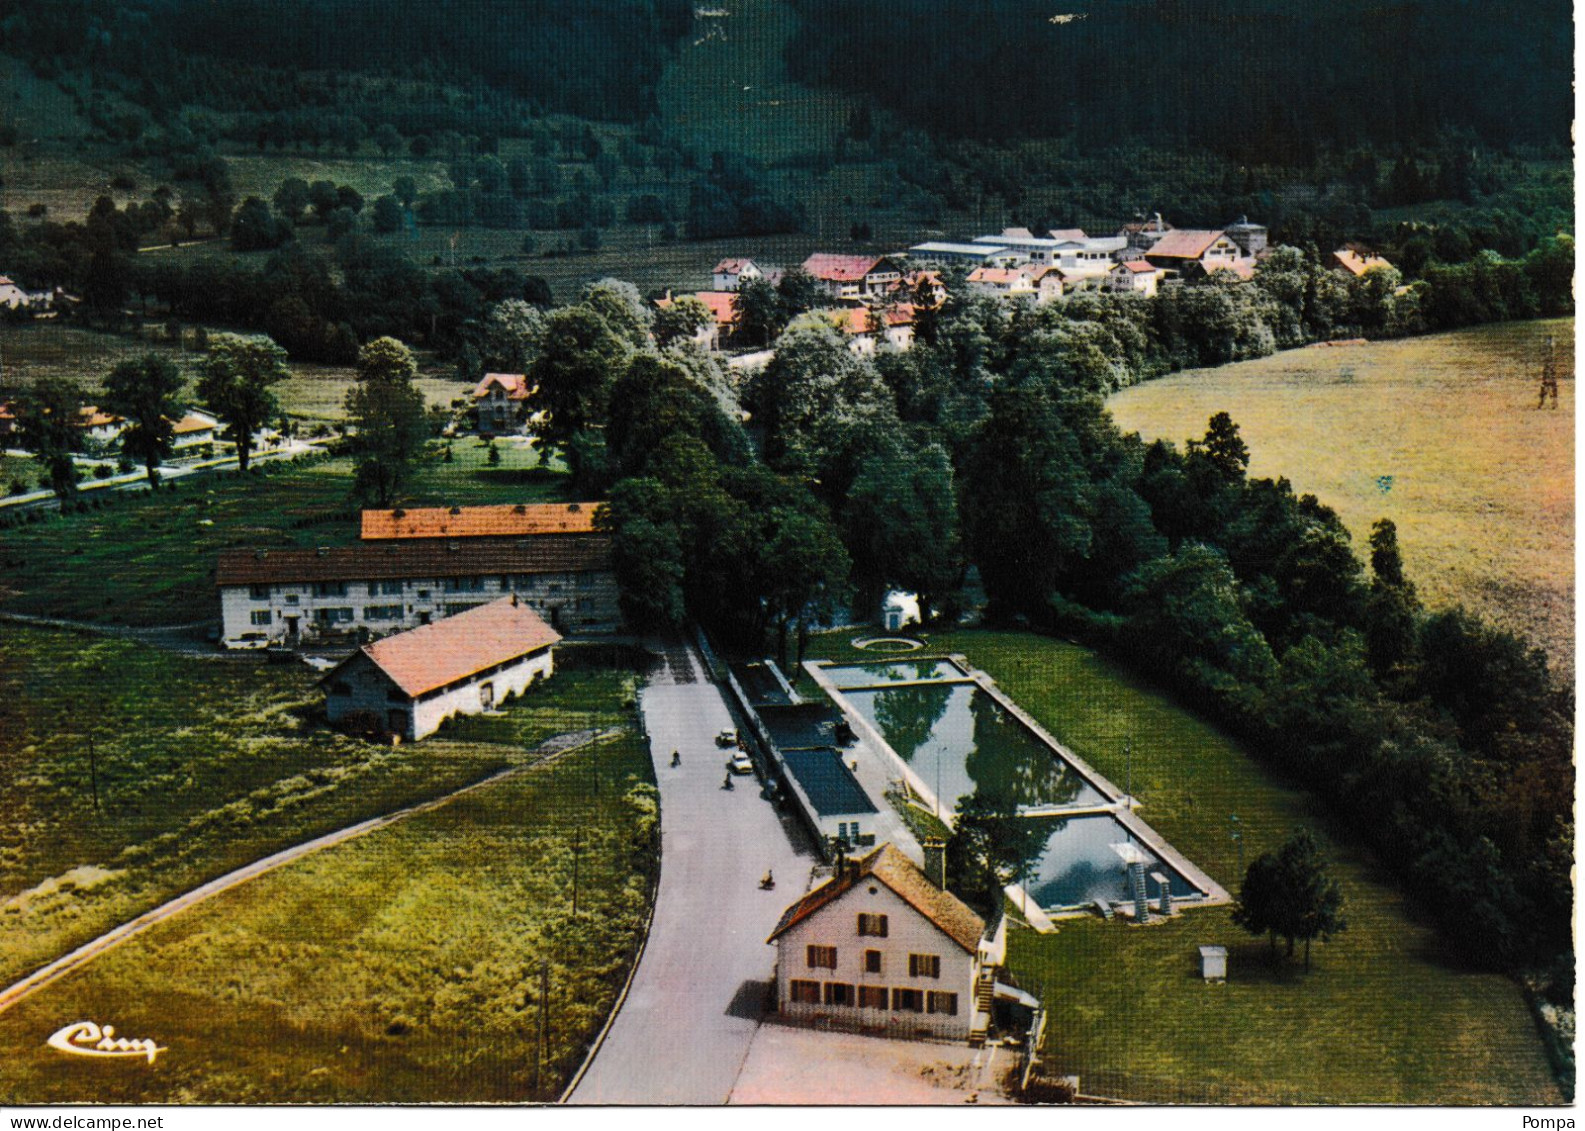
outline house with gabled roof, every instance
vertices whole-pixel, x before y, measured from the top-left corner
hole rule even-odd
[[[1352,277],[1362,277],[1367,271],[1379,269],[1389,269],[1394,266],[1387,260],[1365,249],[1353,246],[1346,246],[1331,253],[1332,268]]]
[[[1108,273],[1106,281],[1108,289],[1118,292],[1142,294],[1147,297],[1154,297],[1157,293],[1161,280],[1165,274],[1164,270],[1142,259],[1128,259],[1114,265]]]
[[[747,281],[765,278],[765,271],[750,258],[725,258],[716,264],[712,271],[713,281],[713,289],[718,292],[732,292],[737,290]]]
[[[1223,230],[1174,229],[1160,237],[1142,256],[1144,260],[1165,270],[1178,272],[1181,278],[1192,278],[1226,268],[1237,270],[1240,262],[1248,260],[1242,247]]]
[[[360,536],[365,542],[402,539],[518,538],[553,535],[588,535],[597,533],[596,519],[601,503],[595,502],[504,504],[446,508],[442,507],[368,509],[362,510]]]
[[[485,712],[553,673],[553,649],[562,636],[514,594],[455,616],[365,645],[331,670],[322,679],[329,722],[356,732],[389,735],[404,741],[417,741],[433,733],[448,718]]]
[[[731,339],[738,326],[737,293],[733,290],[718,289],[714,291],[695,292],[688,296],[676,297],[694,297],[706,307],[712,318],[710,322],[698,328],[689,340],[705,349],[712,351],[718,350]],[[655,301],[656,309],[669,310],[676,300],[669,292],[665,296]]]
[[[884,295],[902,278],[902,267],[894,257],[814,253],[802,263],[803,269],[822,285],[833,298],[866,300]]]
[[[936,874],[930,878],[893,844],[883,844],[863,857],[840,860],[834,875],[787,908],[767,941],[778,946],[775,983],[777,1010],[784,1019],[826,1027],[873,1031],[895,1036],[965,1041],[986,1031],[1005,939],[1000,931],[987,939],[985,920],[944,888],[943,847],[935,841],[925,849]]]
[[[477,384],[472,394],[479,433],[487,435],[506,435],[521,432],[527,420],[527,403],[531,393],[526,374],[487,373]]]

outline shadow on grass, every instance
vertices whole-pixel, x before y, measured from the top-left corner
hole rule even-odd
[[[540,485],[564,482],[568,479],[567,473],[541,467],[531,468],[489,468],[477,469],[471,472],[471,478],[480,482],[496,486],[525,485]]]

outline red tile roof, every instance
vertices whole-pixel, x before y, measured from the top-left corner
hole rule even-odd
[[[220,587],[257,584],[308,584],[316,582],[421,579],[525,573],[609,572],[612,568],[610,538],[598,534],[519,538],[476,538],[457,541],[434,539],[399,539],[320,549],[292,547],[269,549],[233,548],[220,551],[215,582]]]
[[[1334,265],[1355,276],[1361,276],[1368,270],[1391,267],[1390,262],[1381,257],[1373,255],[1364,255],[1350,247],[1332,252]]]
[[[215,421],[193,413],[188,413],[173,424],[173,434],[178,435],[186,435],[214,430],[217,426]]]
[[[967,282],[1007,287],[1030,277],[1019,267],[1004,268],[1000,267],[978,267],[967,276]]]
[[[473,393],[474,400],[481,399],[487,395],[493,385],[500,385],[506,392],[510,400],[525,400],[529,394],[526,375],[518,374],[487,373],[478,384]]]
[[[713,274],[739,275],[747,267],[753,265],[753,261],[748,258],[727,258],[719,262],[713,269]]]
[[[97,406],[87,405],[79,409],[78,427],[91,429],[97,427],[107,426],[124,422],[124,418],[101,411]]]
[[[1142,260],[1133,260],[1120,263],[1118,267],[1136,274],[1153,273],[1162,270],[1156,266]]]
[[[1254,275],[1254,264],[1246,259],[1231,261],[1211,260],[1203,265],[1208,274],[1219,274],[1225,272],[1231,273],[1246,281],[1253,279]]]
[[[1220,230],[1175,229],[1162,236],[1145,254],[1147,258],[1158,257],[1197,260],[1225,233]]]
[[[736,292],[696,292],[693,296],[703,303],[710,311],[718,327],[725,328],[736,325],[738,318],[738,314],[735,301]]]
[[[362,511],[361,538],[367,541],[389,539],[434,538],[518,537],[554,534],[586,534],[595,532],[596,511],[602,504],[595,502],[564,504],[530,504],[371,510]]]
[[[865,879],[877,879],[933,923],[967,952],[974,954],[985,931],[985,922],[958,898],[934,885],[900,850],[887,843],[861,858],[849,862],[848,869],[787,908],[767,942],[773,942],[783,933],[841,897]]]
[[[803,262],[803,269],[815,278],[827,281],[850,282],[860,281],[886,262],[886,257],[859,256],[823,253],[814,253]]]
[[[514,595],[366,645],[359,649],[407,695],[417,697],[494,666],[551,647],[563,637]]]

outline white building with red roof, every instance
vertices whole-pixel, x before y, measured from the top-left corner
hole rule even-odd
[[[1005,937],[1000,931],[987,940],[985,920],[943,887],[938,847],[926,846],[938,875],[930,879],[892,844],[884,844],[863,857],[839,863],[838,873],[787,908],[768,940],[779,948],[775,978],[777,1011],[785,1019],[832,1028],[867,1030],[900,1037],[964,1041],[985,1033],[995,989],[995,970],[1004,957]]]
[[[727,343],[737,328],[738,316],[735,291],[718,289],[714,291],[695,292],[688,296],[697,299],[708,309],[712,317],[712,322],[698,328],[689,340],[708,350],[715,351]],[[669,294],[665,297],[655,300],[655,306],[659,309],[669,309],[676,300]]]
[[[1107,275],[1107,287],[1114,291],[1139,294],[1153,298],[1158,292],[1160,282],[1165,274],[1164,270],[1142,259],[1130,259],[1116,264]]]
[[[755,279],[764,279],[767,273],[750,258],[724,258],[713,269],[713,290],[720,292],[732,292],[738,290],[745,283]]]
[[[1394,266],[1387,260],[1366,250],[1346,246],[1331,253],[1331,267],[1353,277],[1362,277],[1367,271],[1381,269],[1390,269]]]
[[[816,253],[808,257],[802,265],[803,269],[820,283],[833,298],[866,300],[884,295],[901,280],[903,272],[898,260],[888,256],[871,256]]]
[[[391,636],[364,646],[326,674],[322,681],[330,723],[361,733],[383,734],[415,742],[435,732],[447,718],[484,712],[553,674],[553,647],[562,636],[514,595],[435,623]]]
[[[1161,236],[1142,256],[1144,260],[1165,270],[1178,272],[1181,277],[1192,277],[1201,273],[1208,275],[1217,270],[1230,269],[1242,274],[1241,265],[1248,266],[1252,272],[1253,260],[1247,256],[1239,243],[1222,230],[1174,229]]]
[[[472,395],[477,414],[477,427],[480,434],[503,435],[521,431],[527,419],[527,402],[531,393],[526,374],[487,373],[478,383]]]

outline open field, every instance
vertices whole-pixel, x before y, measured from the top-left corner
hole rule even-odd
[[[189,382],[189,397],[201,355],[190,348],[185,350],[164,338],[163,324],[149,323],[142,328],[142,336],[108,333],[54,320],[7,328],[0,352],[0,394],[46,377],[64,377],[76,381],[90,398],[102,391],[106,374],[119,363],[151,353],[174,360]],[[352,366],[332,366],[292,362],[292,376],[274,388],[283,412],[296,419],[330,422],[342,420],[345,396],[355,382]],[[472,391],[452,376],[453,366],[433,364],[420,355],[421,375],[417,383],[431,406],[445,406]]]
[[[634,676],[618,671],[564,672],[514,706],[511,738],[441,735],[419,746],[381,747],[339,736],[319,724],[316,674],[305,667],[196,660],[132,642],[6,625],[0,639],[0,787],[5,816],[0,825],[0,985],[18,977],[126,920],[228,870],[327,832],[455,789],[523,761],[527,750],[557,733],[625,725]]]
[[[265,478],[227,474],[182,481],[176,490],[127,492],[108,497],[105,509],[70,515],[40,513],[38,521],[6,531],[0,550],[0,607],[8,611],[138,626],[184,624],[219,615],[212,579],[217,552],[227,546],[340,545],[358,539],[358,509],[351,497],[351,461],[342,458],[289,468]],[[474,438],[454,441],[450,464],[435,457],[419,470],[407,501],[418,506],[528,502],[559,498],[566,478],[558,462],[544,467],[528,443],[500,443],[501,465],[487,466],[487,450]]]
[[[1010,935],[1010,968],[1022,987],[1041,994],[1054,1008],[1046,1046],[1048,1072],[1080,1075],[1086,1091],[1151,1102],[1294,1103],[1560,1103],[1520,989],[1502,976],[1458,970],[1447,961],[1435,933],[1417,921],[1381,866],[1303,794],[1271,776],[1231,739],[1095,654],[1073,644],[1025,633],[964,631],[928,636],[929,653],[962,652],[1081,757],[1119,785],[1131,780],[1143,817],[1175,847],[1235,893],[1244,861],[1277,846],[1298,826],[1316,831],[1343,887],[1349,930],[1313,951],[1314,971],[1267,965],[1267,944],[1232,925],[1230,908],[1197,909],[1145,928],[1083,919],[1060,921],[1054,936],[1019,929]],[[1223,944],[1231,949],[1229,984],[1211,988],[1198,979],[1198,945]],[[847,645],[861,630],[814,637],[809,656],[842,659],[878,658]]]
[[[1574,321],[1566,319],[1496,325],[1422,338],[1349,347],[1298,350],[1216,369],[1186,372],[1123,390],[1108,405],[1121,428],[1178,442],[1203,435],[1208,418],[1220,409],[1231,412],[1251,450],[1250,475],[1289,478],[1298,492],[1313,493],[1340,513],[1364,558],[1371,524],[1383,516],[1395,521],[1408,573],[1428,606],[1461,603],[1542,646],[1565,679],[1574,669]],[[1534,410],[1546,337],[1556,337],[1560,386],[1559,410]]]
[[[0,1100],[11,1102],[478,1102],[552,1099],[575,1069],[625,977],[649,900],[656,815],[647,752],[631,732],[387,828],[294,862],[149,930],[0,1016],[0,1041],[33,1054],[9,1060],[0,1074]],[[121,1034],[153,1033],[168,1050],[155,1066],[67,1061],[41,1043],[68,1015],[113,1018]],[[632,676],[602,672],[560,675],[513,708],[552,717],[548,705],[561,696],[594,709],[566,711],[557,723],[621,723]],[[549,963],[548,1054],[542,1074],[536,1064],[540,960]],[[457,743],[441,740],[415,748],[413,762],[453,762]],[[344,809],[389,810],[391,797],[358,801],[337,794]],[[54,902],[99,911],[94,895],[65,892]],[[499,764],[520,760],[520,748],[495,747]],[[576,919],[571,908],[575,870],[579,901]]]

